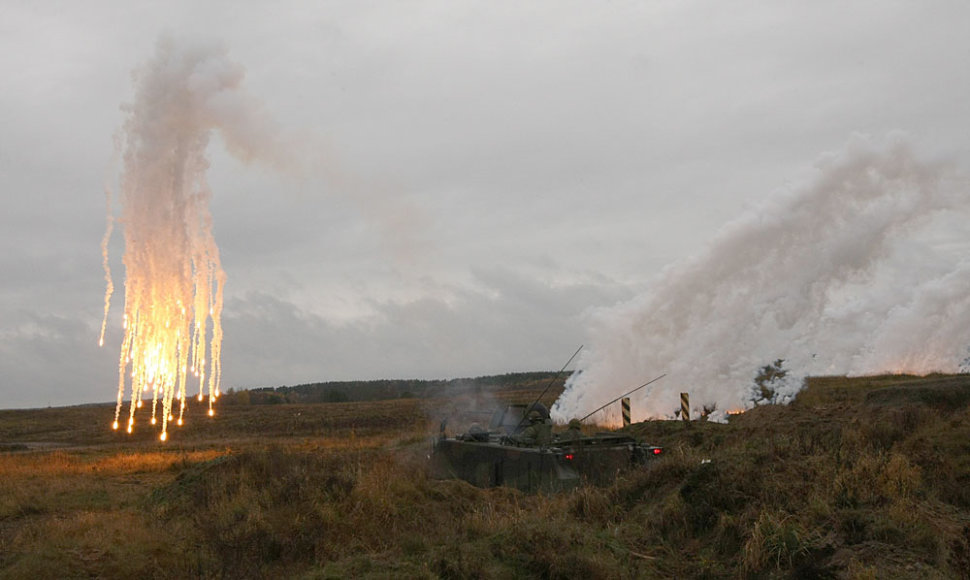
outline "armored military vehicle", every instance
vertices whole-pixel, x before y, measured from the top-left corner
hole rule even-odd
[[[508,486],[529,492],[551,492],[571,489],[583,483],[606,484],[612,481],[620,471],[645,464],[662,454],[662,448],[646,445],[627,435],[612,433],[582,434],[577,420],[572,421],[568,431],[553,435],[548,410],[540,402],[529,404],[509,405],[494,412],[487,428],[475,423],[465,432],[452,437],[446,436],[444,422],[438,437],[434,442],[430,459],[431,475],[437,478],[459,478],[480,487]]]

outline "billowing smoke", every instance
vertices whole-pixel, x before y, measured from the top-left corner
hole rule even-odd
[[[763,401],[789,402],[809,375],[842,374],[957,372],[967,359],[970,333],[970,232],[965,225],[969,206],[967,182],[946,165],[922,162],[898,135],[878,144],[856,135],[840,154],[823,157],[812,184],[771,198],[767,203],[727,226],[701,254],[665,269],[648,292],[627,303],[593,313],[588,348],[552,412],[558,422],[586,414],[615,397],[664,372],[667,377],[633,395],[634,420],[673,416],[679,407],[679,392],[689,392],[695,415],[702,407],[715,408],[714,419]],[[618,423],[616,408],[592,417],[602,423]]]
[[[219,131],[228,150],[244,161],[261,160],[276,165],[279,148],[272,123],[259,103],[242,91],[243,68],[229,59],[225,48],[217,45],[180,45],[169,38],[159,40],[153,58],[134,72],[135,100],[125,108],[127,115],[119,140],[124,167],[120,177],[121,218],[125,242],[124,262],[126,271],[123,339],[119,361],[119,380],[114,428],[118,427],[127,382],[131,399],[127,429],[132,430],[136,410],[150,393],[152,401],[151,424],[161,423],[161,439],[165,440],[168,421],[182,422],[189,383],[197,383],[200,403],[207,389],[209,412],[219,392],[222,335],[221,316],[225,278],[213,234],[209,203],[212,194],[206,181],[208,163],[205,152],[213,131]],[[113,222],[110,194],[108,200],[108,228],[102,246],[108,286],[105,298],[105,324],[113,288],[108,268],[107,245]]]

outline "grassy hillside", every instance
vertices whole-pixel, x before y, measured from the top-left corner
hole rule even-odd
[[[430,435],[445,415],[457,423],[469,421],[497,400],[529,401],[545,384],[528,383],[464,392],[459,396],[363,402],[222,406],[213,420],[192,408],[187,422],[164,446],[145,428],[130,437],[109,431],[113,408],[91,407],[0,412],[0,577],[272,577],[545,578],[724,577],[967,578],[970,561],[970,377],[915,377],[848,379],[815,378],[790,407],[762,406],[722,424],[664,421],[635,424],[630,431],[668,451],[652,468],[624,474],[606,488],[587,487],[553,496],[527,495],[505,488],[481,490],[459,481],[431,481],[423,470]]]

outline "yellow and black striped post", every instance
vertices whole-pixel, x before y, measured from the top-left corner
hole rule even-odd
[[[681,416],[684,422],[690,422],[689,411],[689,393],[680,393],[681,405]]]
[[[626,427],[631,424],[631,414],[630,397],[625,397],[621,399],[621,403],[623,426]]]

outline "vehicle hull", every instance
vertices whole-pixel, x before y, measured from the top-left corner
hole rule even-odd
[[[528,492],[556,492],[574,488],[585,483],[603,485],[611,483],[619,472],[648,462],[659,448],[645,446],[628,437],[592,436],[569,442],[559,442],[554,446],[538,447],[516,446],[491,438],[486,441],[476,441],[453,438],[442,438],[435,441],[430,463],[431,476],[438,479],[454,478],[461,479],[479,487],[507,486]]]

